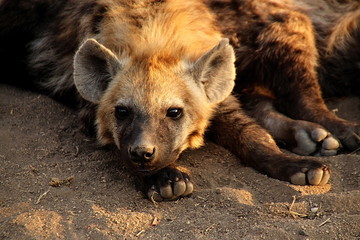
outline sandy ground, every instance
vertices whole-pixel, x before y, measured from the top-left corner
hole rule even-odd
[[[184,153],[178,163],[190,170],[197,191],[190,197],[171,202],[154,203],[144,198],[137,185],[137,180],[127,173],[114,150],[100,148],[90,139],[78,131],[76,112],[58,103],[46,96],[21,90],[5,85],[0,86],[0,239],[178,239],[360,239],[360,152],[322,159],[331,166],[333,172],[330,184],[322,187],[296,186],[267,177],[241,165],[240,161],[224,149],[212,143],[201,149]],[[338,109],[337,114],[349,119],[360,121],[360,98],[347,98],[330,102],[329,107]]]

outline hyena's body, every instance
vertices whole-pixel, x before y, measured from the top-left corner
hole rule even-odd
[[[237,59],[237,83],[235,89],[236,93],[241,93],[240,98],[246,109],[264,126],[270,131],[273,137],[285,142],[295,152],[302,154],[308,154],[314,151],[311,144],[307,147],[291,147],[292,142],[298,142],[288,135],[295,136],[294,130],[285,126],[294,125],[297,129],[300,123],[305,128],[308,123],[293,122],[275,110],[277,110],[294,119],[305,120],[321,124],[339,139],[347,147],[355,151],[359,146],[359,124],[351,124],[336,117],[327,109],[322,98],[319,82],[325,96],[344,95],[360,95],[360,3],[356,1],[328,0],[315,1],[307,0],[234,0],[232,1],[209,1],[209,5],[214,9],[219,19],[221,30],[231,41],[235,48]]]
[[[290,156],[280,151],[270,134],[244,113],[237,99],[230,94],[233,88],[235,75],[233,50],[221,36],[211,13],[200,1],[169,0],[165,1],[135,0],[59,1],[53,2],[41,0],[21,1],[4,1],[0,7],[0,22],[2,42],[9,43],[19,35],[26,34],[31,39],[28,50],[28,67],[36,78],[42,78],[42,85],[56,95],[81,95],[82,119],[90,125],[95,121],[98,139],[104,144],[115,144],[120,149],[121,155],[132,171],[145,176],[148,194],[158,200],[171,199],[190,194],[193,189],[187,175],[175,169],[174,162],[185,148],[196,148],[202,145],[204,133],[210,122],[209,137],[239,156],[243,162],[272,177],[298,184],[322,185],[329,180],[329,171],[327,167],[312,157]],[[219,16],[221,29],[228,35],[239,34],[232,39],[235,49],[240,83],[237,88],[250,114],[260,122],[274,137],[286,142],[291,150],[304,155],[313,154],[319,144],[322,154],[333,154],[338,148],[338,142],[318,124],[332,123],[327,126],[348,147],[358,147],[359,143],[354,133],[359,134],[359,126],[337,118],[328,111],[321,97],[316,74],[317,55],[310,21],[291,6],[269,3],[265,1],[210,1],[209,4]],[[257,12],[258,8],[266,10],[285,11],[288,18],[267,11]],[[288,49],[278,48],[276,39],[286,39]],[[277,104],[279,99],[295,105],[296,109],[288,110],[287,105]],[[295,121],[276,111],[275,106],[293,118],[311,121]],[[274,75],[267,65],[276,68]],[[288,26],[295,26],[294,32],[289,31]],[[17,19],[20,12],[25,19]]]

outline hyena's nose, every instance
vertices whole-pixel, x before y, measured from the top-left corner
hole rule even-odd
[[[135,162],[149,162],[154,159],[156,150],[155,147],[151,146],[137,146],[133,148],[131,146],[129,149],[129,153],[131,160],[133,160]]]

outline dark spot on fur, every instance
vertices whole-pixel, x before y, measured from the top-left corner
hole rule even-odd
[[[134,14],[130,15],[129,13],[129,18],[130,18],[134,26],[140,29],[140,27],[141,29],[144,21],[145,23],[145,19],[144,16],[143,16],[139,14]]]
[[[85,15],[86,14],[92,14],[94,9],[97,5],[98,4],[94,2],[90,2],[86,4],[80,7],[82,8],[78,9],[80,10],[78,11]]]
[[[102,21],[104,17],[104,15],[107,10],[105,6],[100,6],[95,15],[94,13],[94,15],[91,22],[92,22],[91,27],[92,25],[92,32],[95,34],[99,34],[100,32],[99,26]]]
[[[166,2],[166,0],[154,0],[150,3],[153,5],[158,5],[162,4]]]
[[[210,63],[211,68],[215,69],[219,68],[217,67],[222,64],[224,59],[223,58],[222,56],[216,56]]]
[[[274,14],[270,16],[270,20],[273,21],[281,23],[284,23],[288,17],[288,14],[287,14],[277,13],[279,14]]]
[[[80,109],[79,113],[79,117],[82,124],[81,125],[81,131],[85,133],[87,135],[93,137],[96,135],[95,119],[96,117],[96,109],[97,105],[94,104],[81,99],[80,101],[79,108]],[[108,137],[112,137],[110,136],[105,136]]]

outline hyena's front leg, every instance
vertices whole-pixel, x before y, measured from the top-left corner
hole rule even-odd
[[[320,125],[312,122],[301,120],[294,120],[277,111],[274,106],[274,98],[271,93],[257,86],[256,88],[244,90],[240,98],[243,105],[249,115],[257,120],[260,125],[269,131],[269,132],[274,139],[285,148],[297,154],[306,156],[309,155],[318,155],[327,156],[336,155],[340,145],[337,139],[334,138],[331,133],[330,133]]]
[[[312,185],[323,185],[327,183],[330,177],[330,171],[328,167],[316,159],[311,157],[292,156],[282,153],[269,133],[255,122],[255,121],[244,114],[239,103],[235,97],[231,96],[220,105],[216,116],[213,120],[209,136],[212,140],[228,149],[240,158],[243,163],[271,177],[282,180],[301,185],[309,184]]]
[[[311,21],[304,14],[289,11],[282,14],[279,19],[270,14],[268,19],[274,18],[278,21],[269,20],[269,24],[262,30],[256,40],[259,47],[257,51],[257,60],[253,64],[253,79],[261,78],[262,84],[271,90],[277,99],[277,108],[290,117],[294,119],[310,121],[322,125],[338,138],[347,149],[354,150],[360,146],[360,124],[347,121],[338,117],[328,109],[322,97],[316,70],[318,59],[313,30]],[[256,75],[260,71],[263,75]]]
[[[175,200],[181,197],[189,196],[193,191],[194,188],[189,176],[189,175],[179,170],[174,166],[169,166],[162,169],[155,174],[144,178],[145,188],[144,190],[149,199],[157,202],[165,200]]]

